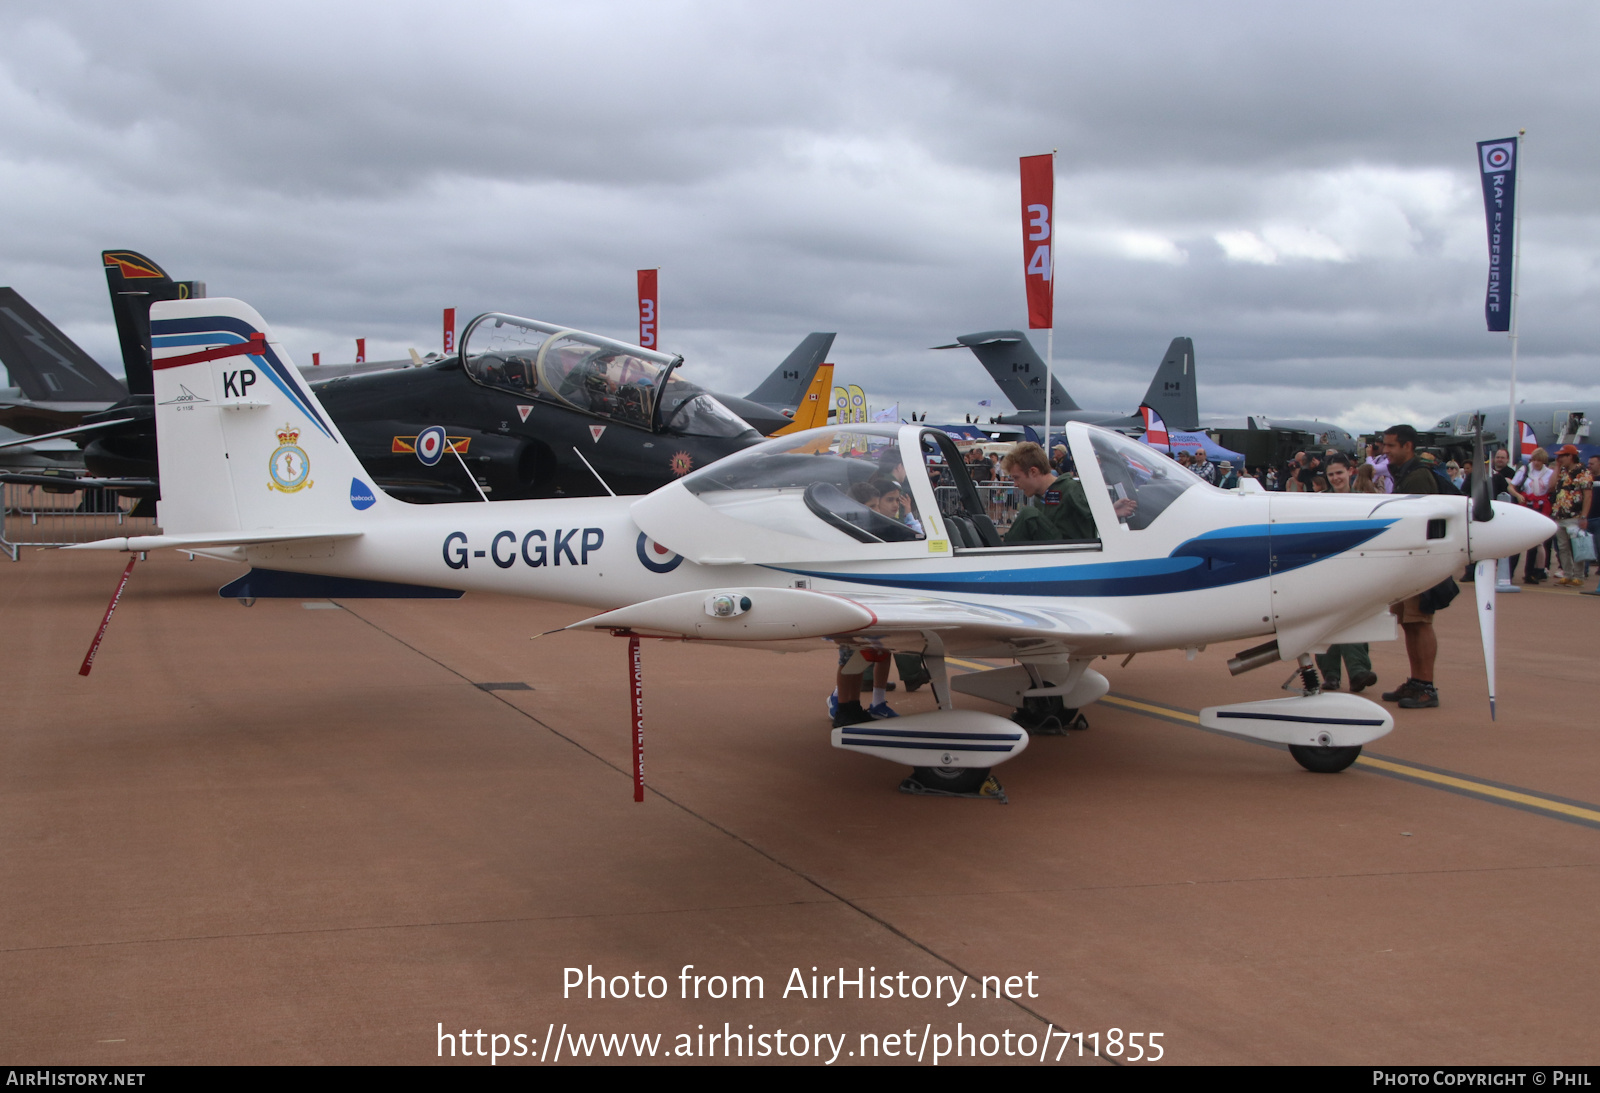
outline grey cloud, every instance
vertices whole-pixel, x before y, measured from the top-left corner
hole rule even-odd
[[[1586,7],[1530,6],[1502,34],[1489,24],[1489,5],[1347,5],[1317,14],[1282,5],[929,5],[549,4],[220,6],[177,3],[136,10],[67,4],[31,11],[0,44],[0,185],[10,214],[0,273],[105,359],[114,358],[96,252],[130,245],[220,293],[245,297],[288,333],[295,353],[347,357],[353,336],[368,336],[373,353],[434,346],[440,306],[528,313],[627,337],[631,330],[633,269],[663,266],[664,337],[708,386],[745,391],[809,329],[839,330],[835,361],[883,401],[957,416],[997,393],[965,353],[926,351],[960,333],[1023,322],[1015,156],[1059,147],[1060,359],[1080,402],[1131,410],[1171,335],[1197,338],[1204,407],[1333,417],[1365,407],[1411,407],[1426,421],[1504,377],[1505,339],[1483,333],[1484,241],[1471,142],[1529,127],[1523,308],[1527,376],[1593,389],[1596,216],[1594,17]],[[1258,241],[1274,265],[1231,259],[1219,239]]]

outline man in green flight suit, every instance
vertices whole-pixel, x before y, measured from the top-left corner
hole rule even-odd
[[[1037,443],[1023,442],[1014,446],[1002,460],[1002,469],[1011,476],[1019,489],[1033,503],[1023,505],[1003,540],[1009,543],[1035,541],[1088,540],[1098,539],[1097,528],[1082,487],[1076,479],[1067,474],[1056,477],[1043,448]],[[1130,499],[1116,504],[1128,506],[1130,513],[1134,502]]]

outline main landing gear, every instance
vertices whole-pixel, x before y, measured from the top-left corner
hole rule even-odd
[[[1024,705],[1014,711],[1010,719],[1029,732],[1030,736],[1049,735],[1064,735],[1070,731],[1088,730],[1089,724],[1086,718],[1078,709],[1066,707],[1061,696],[1024,697]]]

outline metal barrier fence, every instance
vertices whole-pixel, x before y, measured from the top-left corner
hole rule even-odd
[[[1014,521],[1019,507],[1026,499],[1015,485],[974,485],[984,510],[997,529],[1002,535]],[[965,515],[966,511],[956,486],[937,486],[935,492],[941,515]]]
[[[100,489],[87,489],[59,492],[36,485],[8,484],[0,485],[3,491],[4,509],[0,524],[0,552],[17,562],[22,547],[59,547],[111,537],[160,533],[154,518],[129,516],[136,502],[132,498]]]

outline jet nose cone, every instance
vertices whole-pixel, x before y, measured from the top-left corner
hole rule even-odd
[[[1504,502],[1493,502],[1493,519],[1483,522],[1471,522],[1469,529],[1469,557],[1474,562],[1497,559],[1528,550],[1555,535],[1556,525],[1554,521],[1530,509]]]

